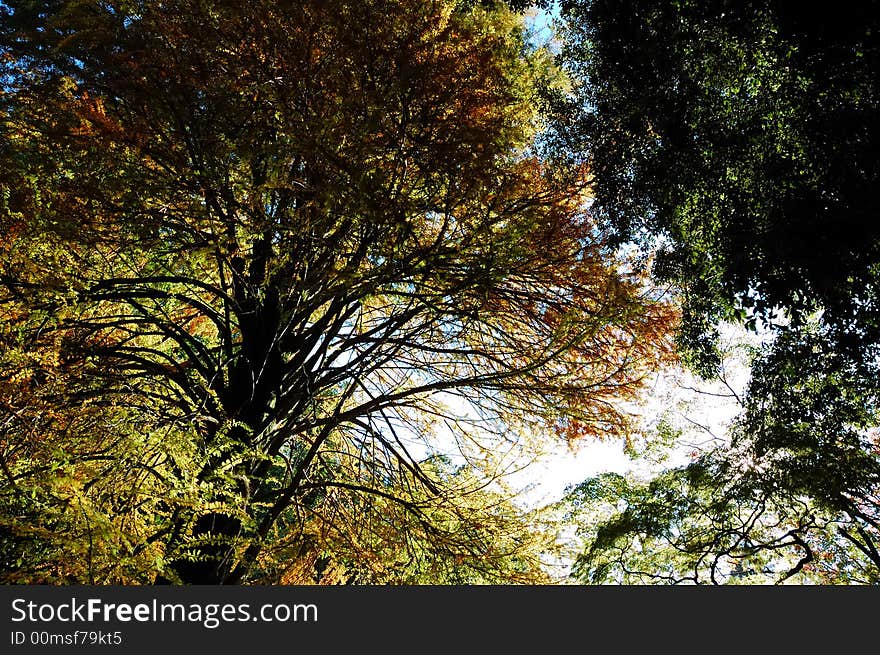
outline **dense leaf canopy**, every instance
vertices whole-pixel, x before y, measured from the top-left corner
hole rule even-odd
[[[583,80],[583,115],[568,126],[569,145],[589,155],[595,177],[599,209],[623,239],[660,236],[667,240],[655,272],[682,285],[695,329],[712,317],[736,318],[743,309],[769,320],[778,306],[796,314],[818,310],[843,321],[864,301],[865,287],[875,287],[880,233],[877,222],[878,148],[878,5],[873,2],[848,3],[846,12],[788,2],[629,2],[623,11],[618,3],[595,1],[562,3],[568,19],[567,60]]]
[[[567,62],[582,82],[577,102],[569,102],[555,136],[569,156],[588,157],[595,177],[596,211],[620,241],[635,240],[655,249],[654,274],[681,289],[684,313],[678,343],[693,367],[708,377],[718,368],[717,327],[720,320],[737,321],[766,333],[768,343],[753,362],[751,382],[729,444],[705,454],[690,467],[669,472],[644,486],[614,485],[627,506],[599,530],[579,563],[579,574],[590,580],[631,576],[643,579],[719,581],[733,572],[772,573],[780,580],[812,567],[832,581],[876,581],[880,570],[880,459],[877,447],[880,363],[880,227],[878,205],[880,114],[878,3],[845,3],[845,9],[786,2],[626,2],[561,2],[567,22]],[[605,487],[589,483],[571,498],[578,507]]]
[[[609,0],[307,0],[303,2],[9,0],[0,11],[0,581],[67,583],[544,583],[572,551],[574,579],[592,583],[878,582],[880,578],[880,178],[880,10],[875,0],[829,9],[785,1]],[[655,432],[633,433],[633,414],[655,372],[680,358],[707,381],[725,373],[719,332],[726,322],[751,330],[750,379],[741,393],[722,379],[740,410],[726,434],[700,445],[685,461],[639,476],[601,475],[576,486],[556,505],[527,511],[508,477],[539,450],[623,435],[631,451],[681,451],[697,421],[661,422]],[[553,41],[538,45],[523,13],[538,5],[560,28]]]
[[[491,455],[526,431],[560,439],[622,431],[627,419],[620,405],[669,351],[666,337],[674,314],[627,263],[617,259],[586,208],[583,168],[550,168],[531,149],[539,123],[536,88],[555,86],[560,75],[546,54],[526,46],[521,19],[501,6],[444,1],[196,2],[70,2],[8,2],[2,7],[3,115],[0,303],[3,319],[2,400],[5,522],[4,563],[22,579],[157,580],[196,582],[296,579],[311,561],[349,567],[340,579],[411,580],[449,562],[449,580],[540,576],[514,507],[487,486],[499,474]],[[89,554],[75,565],[57,563],[59,543],[74,534]],[[429,454],[455,443],[459,463],[437,467]]]

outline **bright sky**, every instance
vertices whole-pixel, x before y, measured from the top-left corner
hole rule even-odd
[[[535,506],[558,499],[569,485],[577,484],[598,474],[610,472],[648,475],[661,469],[685,464],[696,452],[726,439],[729,426],[740,410],[737,397],[742,398],[749,379],[749,349],[764,342],[768,335],[751,333],[738,326],[726,325],[721,328],[720,347],[725,356],[720,379],[706,382],[681,369],[670,369],[656,376],[651,386],[645,389],[643,406],[632,408],[645,431],[641,433],[649,439],[651,430],[662,419],[672,426],[683,430],[682,439],[670,449],[660,449],[666,459],[658,462],[656,457],[633,459],[625,453],[623,439],[617,438],[582,444],[574,453],[562,444],[547,457],[513,477],[522,483],[534,485],[522,498],[527,505]],[[637,431],[634,436],[637,450],[642,444]]]
[[[558,16],[558,8],[554,4],[549,12],[543,10],[537,9],[530,10],[527,14],[527,19],[526,23],[528,27],[532,32],[532,41],[537,45],[549,45],[554,36],[554,32],[551,26],[552,21]]]

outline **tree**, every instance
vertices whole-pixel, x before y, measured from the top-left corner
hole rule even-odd
[[[545,567],[547,554],[555,547],[539,511],[519,508],[510,492],[486,490],[486,473],[471,466],[454,467],[445,457],[436,457],[420,463],[421,470],[447,489],[455,490],[455,497],[440,500],[417,489],[406,496],[411,506],[404,506],[391,495],[401,491],[389,487],[387,495],[358,493],[346,488],[334,488],[310,514],[304,531],[279,530],[285,537],[274,540],[258,563],[260,577],[279,580],[286,584],[320,583],[326,584],[546,584],[552,580]]]
[[[309,530],[344,506],[350,523],[358,505],[386,514],[395,505],[436,538],[464,532],[437,528],[455,514],[469,520],[481,513],[462,499],[458,476],[431,470],[418,451],[458,438],[464,456],[480,453],[527,427],[570,439],[622,430],[627,419],[619,403],[636,393],[645,374],[671,353],[666,338],[675,314],[636,270],[627,271],[585,209],[585,172],[548,166],[530,150],[539,121],[534,86],[553,86],[556,73],[545,54],[524,47],[519,19],[501,6],[440,1],[144,3],[75,1],[5,3],[2,8],[4,253],[0,267],[6,348],[27,360],[25,381],[15,376],[13,361],[4,370],[4,455],[8,505],[14,508],[22,480],[46,486],[33,453],[20,449],[38,404],[54,408],[39,428],[59,447],[41,452],[50,467],[60,451],[87,493],[141,478],[128,504],[101,504],[105,524],[129,530],[120,547],[132,558],[151,553],[137,575],[183,583],[233,583],[258,579],[274,542],[307,546]],[[71,433],[72,415],[93,407],[97,424]],[[450,552],[479,549],[493,530],[476,531],[470,545],[448,541]],[[124,474],[121,483],[85,463],[96,456]],[[60,494],[52,505],[70,521],[71,495]],[[344,535],[358,536],[362,528],[347,524]]]
[[[716,446],[699,455],[692,463],[640,480],[609,474],[588,480],[571,490],[561,505],[582,528],[573,574],[584,582],[743,583],[784,582],[798,575],[817,582],[877,584],[880,574],[877,489],[880,480],[876,430],[864,430],[876,422],[875,388],[862,393],[851,390],[846,398],[837,393],[850,371],[837,369],[832,357],[821,358],[828,370],[801,370],[801,383],[780,392],[777,371],[760,370],[729,445]],[[804,348],[814,344],[800,342],[787,344],[788,348]],[[765,385],[773,390],[762,396],[756,392]],[[785,360],[779,359],[761,364],[768,368]]]
[[[788,549],[791,567],[776,568],[782,578],[815,565],[817,550],[844,564],[827,579],[877,581],[880,526],[880,459],[875,442],[878,422],[878,274],[880,259],[876,188],[880,179],[876,153],[880,137],[878,15],[876,2],[853,3],[843,12],[778,2],[631,2],[622,10],[620,4],[598,0],[561,3],[568,22],[566,58],[582,83],[579,103],[568,103],[555,138],[590,161],[597,192],[596,212],[621,241],[634,239],[657,248],[654,274],[678,287],[684,302],[679,348],[694,367],[709,377],[719,362],[714,330],[721,319],[766,329],[772,337],[754,361],[752,382],[730,445],[624,494],[641,498],[601,530],[582,563],[582,573],[611,552],[618,566],[634,554],[618,550],[627,539],[659,540],[666,555],[651,560],[667,579],[717,579],[706,568],[732,558],[773,557]]]
[[[704,331],[718,319],[771,321],[780,307],[794,320],[821,309],[827,324],[850,320],[874,285],[880,235],[873,217],[876,213],[878,115],[876,71],[878,51],[875,2],[853,3],[852,10],[833,13],[783,2],[630,2],[625,12],[617,4],[598,1],[562,3],[568,19],[566,59],[582,81],[582,111],[559,132],[570,148],[590,158],[598,200],[596,209],[622,240],[644,236],[664,239],[654,273],[681,286],[684,302],[683,345],[706,359]]]

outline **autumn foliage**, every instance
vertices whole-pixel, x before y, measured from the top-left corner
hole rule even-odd
[[[560,75],[543,52],[524,46],[520,18],[503,8],[436,0],[262,2],[79,2],[8,2],[3,10],[2,187],[0,262],[0,460],[3,464],[0,553],[4,580],[64,582],[470,581],[541,580],[538,539],[524,531],[522,512],[491,483],[499,476],[491,457],[498,444],[531,436],[560,441],[617,435],[626,429],[625,401],[635,398],[645,377],[671,355],[668,337],[675,314],[643,276],[610,248],[587,210],[588,171],[548,165],[536,153],[533,140],[541,127],[535,88],[557,83]],[[462,461],[440,461],[435,453],[454,442]]]

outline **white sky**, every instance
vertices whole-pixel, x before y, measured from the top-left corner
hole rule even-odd
[[[611,472],[649,475],[662,469],[687,463],[693,453],[726,439],[730,424],[738,414],[740,407],[736,396],[742,398],[749,379],[748,349],[763,342],[768,335],[751,333],[738,326],[726,325],[721,330],[721,347],[725,355],[721,380],[704,381],[681,369],[670,369],[656,376],[652,385],[644,390],[643,404],[633,409],[639,423],[650,432],[660,418],[683,431],[682,439],[662,454],[667,458],[660,462],[650,457],[633,459],[625,453],[623,438],[610,437],[606,440],[583,443],[573,452],[562,444],[546,457],[511,477],[515,487],[531,486],[519,499],[528,506],[537,506],[559,499],[568,485],[574,485],[599,474]]]

